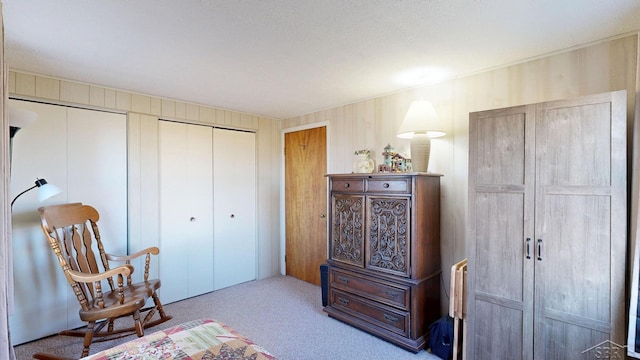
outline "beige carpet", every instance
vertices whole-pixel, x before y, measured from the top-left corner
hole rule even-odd
[[[263,347],[282,360],[361,359],[383,359],[387,360],[422,359],[439,359],[425,350],[415,354],[405,350],[327,316],[322,310],[320,287],[286,276],[278,276],[267,279],[249,282],[164,306],[173,319],[158,326],[147,330],[147,334],[191,320],[201,318],[212,318],[228,325]],[[53,336],[15,347],[16,356],[18,360],[30,359],[33,353],[44,352],[60,356],[77,357],[82,353],[82,339],[62,336]],[[96,343],[91,346],[91,353],[132,339],[134,335],[109,342]]]

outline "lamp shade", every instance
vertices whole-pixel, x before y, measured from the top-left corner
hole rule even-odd
[[[23,128],[27,126],[36,121],[38,114],[32,111],[15,107],[16,106],[8,106],[8,112],[9,126],[17,128]]]
[[[422,100],[418,100],[413,102],[410,106],[398,131],[398,138],[404,138],[411,139],[410,149],[413,172],[427,172],[429,163],[431,144],[431,138],[440,137],[447,134],[439,128],[439,123],[437,114],[433,106],[429,101]]]
[[[15,202],[20,196],[33,189],[38,187],[38,201],[42,202],[45,200],[61,193],[61,190],[56,186],[47,183],[46,179],[37,179],[34,185],[15,196],[11,203],[11,208]]]
[[[413,102],[410,106],[398,131],[398,138],[412,138],[417,134],[423,134],[430,138],[440,137],[447,134],[439,128],[439,123],[437,114],[431,102],[423,100],[418,100]]]
[[[36,182],[38,189],[38,201],[41,202],[61,193],[61,190],[56,186],[48,183],[43,179],[37,179]]]

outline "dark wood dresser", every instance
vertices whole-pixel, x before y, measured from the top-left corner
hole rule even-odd
[[[428,326],[440,317],[440,275],[441,271],[440,250],[440,175],[420,173],[376,173],[372,174],[343,174],[329,175],[330,207],[328,278],[328,304],[324,311],[330,316],[375,335],[413,352],[417,352],[424,348],[428,338]]]

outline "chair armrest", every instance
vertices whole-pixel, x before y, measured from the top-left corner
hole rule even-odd
[[[94,302],[97,307],[101,309],[105,309],[105,304],[103,296],[101,281],[107,278],[111,286],[113,286],[113,281],[110,277],[117,276],[117,286],[114,290],[116,291],[119,304],[123,304],[125,299],[123,283],[123,276],[129,278],[134,269],[131,265],[127,264],[100,273],[88,275],[74,270],[69,269],[67,274],[77,283],[72,285],[75,294],[84,310],[88,311],[91,306],[87,300],[86,295],[82,292],[81,287],[78,283],[85,283],[93,295],[95,290]]]
[[[130,261],[139,257],[145,255],[144,267],[144,271],[143,275],[144,281],[147,281],[149,276],[150,256],[159,254],[159,249],[156,247],[150,247],[130,255],[124,256],[118,256],[109,254],[105,254],[108,261],[125,261],[125,264],[130,264]],[[127,284],[130,285],[132,284],[131,276],[127,276]]]
[[[74,281],[84,283],[91,283],[107,279],[117,275],[128,276],[134,271],[133,266],[129,265],[122,265],[104,272],[93,274],[90,275],[73,270],[69,270],[69,274]]]
[[[133,254],[127,255],[118,255],[106,254],[108,260],[113,261],[123,261],[132,260],[146,254],[158,255],[160,250],[156,247],[150,247],[145,249],[144,249]]]

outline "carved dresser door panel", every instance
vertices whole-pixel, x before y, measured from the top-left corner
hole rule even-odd
[[[332,216],[332,226],[333,230],[331,236],[331,258],[335,260],[345,262],[356,266],[363,267],[364,251],[363,252],[364,240],[364,196],[342,195],[336,195],[332,197],[332,207],[333,211]]]
[[[368,242],[367,263],[368,268],[396,275],[409,277],[409,258],[410,198],[368,197],[367,201],[368,217],[367,234],[366,238]]]

